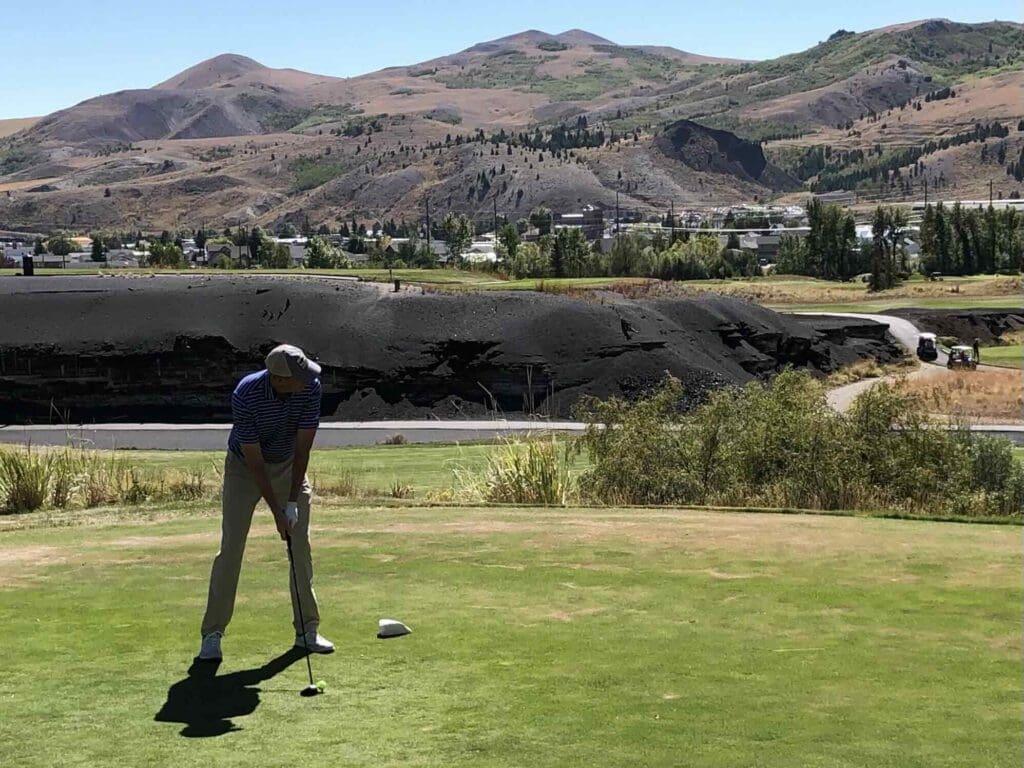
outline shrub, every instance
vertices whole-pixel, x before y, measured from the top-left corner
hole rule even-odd
[[[1024,509],[1024,470],[1014,458],[1008,441],[976,437],[968,431],[938,428],[927,420],[924,399],[882,383],[860,395],[846,415],[829,409],[822,386],[807,374],[786,371],[768,384],[754,382],[742,388],[720,391],[691,413],[681,413],[678,406],[683,393],[679,381],[669,378],[653,396],[633,404],[620,399],[583,401],[576,415],[593,424],[576,444],[589,453],[592,463],[579,483],[595,501],[607,503],[712,504],[827,509],[882,509],[925,514],[1021,516]]]

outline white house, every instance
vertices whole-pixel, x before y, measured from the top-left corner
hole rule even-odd
[[[130,268],[139,267],[141,262],[145,255],[145,252],[137,251],[127,248],[109,249],[106,254],[106,266],[113,268]]]
[[[466,262],[473,263],[482,263],[486,262],[495,263],[498,259],[498,255],[494,244],[493,240],[479,240],[473,241],[465,254],[463,254],[463,258]]]

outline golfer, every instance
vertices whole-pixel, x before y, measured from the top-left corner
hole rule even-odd
[[[297,647],[307,647],[312,652],[331,653],[335,646],[319,634],[319,612],[312,584],[312,562],[309,539],[311,489],[305,474],[319,421],[321,397],[320,367],[295,346],[281,345],[273,349],[265,359],[266,369],[246,376],[238,384],[232,395],[232,424],[224,470],[221,545],[212,567],[206,612],[201,625],[202,640],[199,659],[214,661],[222,659],[221,639],[232,616],[244,549],[254,510],[262,498],[269,507],[282,540],[291,538],[296,576],[290,584]]]

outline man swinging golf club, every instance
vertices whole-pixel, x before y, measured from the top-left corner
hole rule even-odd
[[[200,659],[213,661],[222,659],[221,639],[232,616],[244,548],[254,510],[262,497],[272,512],[281,539],[289,542],[292,564],[289,576],[297,647],[318,653],[333,653],[334,645],[318,633],[320,617],[312,583],[312,561],[309,540],[311,490],[306,475],[310,452],[319,423],[321,397],[320,366],[308,359],[302,350],[289,344],[275,347],[265,358],[266,369],[246,376],[238,384],[232,395],[233,424],[228,443],[223,485],[221,546],[212,567],[206,612],[202,622]]]

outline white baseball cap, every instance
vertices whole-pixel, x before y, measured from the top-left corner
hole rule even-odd
[[[283,344],[276,347],[269,352],[265,359],[266,368],[272,374],[286,378],[296,378],[307,384],[315,380],[321,374],[321,366],[309,359],[301,349],[293,345]]]

